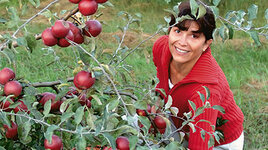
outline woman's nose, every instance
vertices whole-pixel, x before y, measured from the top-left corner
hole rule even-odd
[[[187,45],[187,41],[186,36],[187,35],[183,34],[179,37],[178,36],[178,41],[181,46],[186,46]]]

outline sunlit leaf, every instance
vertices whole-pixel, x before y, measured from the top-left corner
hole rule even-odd
[[[54,130],[58,129],[59,127],[55,125],[50,125],[52,126],[49,126],[44,134],[45,138],[47,139],[49,143],[51,143],[52,137]]]
[[[81,106],[78,108],[77,109],[74,116],[75,119],[74,120],[77,125],[80,124],[81,120],[82,121],[84,113],[84,106]]]
[[[221,0],[213,0],[213,5],[218,6],[218,4],[219,4]]]
[[[196,17],[197,11],[197,10],[199,6],[196,1],[197,0],[190,0],[190,2],[191,14]]]
[[[254,41],[257,46],[261,46],[261,44],[258,33],[257,31],[248,31],[248,33],[249,33],[251,37]]]
[[[194,102],[189,100],[188,101],[191,107],[195,112],[196,110],[196,106]]]
[[[206,14],[206,9],[203,5],[199,5],[198,14],[197,19],[201,18],[202,17]]]
[[[257,18],[258,8],[258,6],[254,4],[252,4],[248,9],[248,20],[252,20]]]
[[[49,100],[45,103],[44,107],[44,111],[43,112],[44,116],[47,116],[49,113],[51,109],[51,100]]]
[[[213,106],[212,107],[212,108],[217,110],[224,114],[225,114],[225,111],[223,107],[219,105],[215,105]]]
[[[171,96],[172,95],[168,95],[168,100],[166,104],[165,105],[165,110],[170,108],[173,102],[173,100]]]
[[[198,93],[200,98],[202,101],[203,102],[205,102],[205,98],[204,94],[200,93],[198,90],[197,93]]]

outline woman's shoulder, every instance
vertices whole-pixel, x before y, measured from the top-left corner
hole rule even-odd
[[[157,48],[157,47],[165,45],[168,41],[168,35],[163,35],[159,37],[155,42],[153,46],[153,49]]]

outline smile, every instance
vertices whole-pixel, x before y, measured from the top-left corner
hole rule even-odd
[[[188,53],[190,51],[184,50],[182,50],[176,47],[175,46],[176,51],[177,51],[181,53]]]

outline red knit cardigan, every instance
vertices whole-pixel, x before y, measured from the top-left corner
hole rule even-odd
[[[215,129],[222,131],[224,135],[224,140],[220,140],[220,144],[215,141],[215,146],[229,143],[237,139],[241,134],[243,130],[243,121],[244,117],[242,111],[236,104],[231,91],[229,85],[223,72],[211,54],[211,49],[209,48],[202,54],[187,76],[179,82],[171,89],[169,89],[168,81],[169,77],[169,67],[172,56],[169,49],[168,40],[168,36],[166,35],[160,37],[155,43],[153,47],[153,60],[156,67],[159,82],[156,87],[156,89],[167,102],[167,97],[157,89],[164,89],[166,95],[171,95],[173,101],[172,106],[177,107],[179,110],[178,116],[183,118],[183,113],[186,112],[193,111],[188,102],[189,99],[194,102],[197,108],[203,106],[203,103],[199,96],[198,91],[206,96],[204,86],[206,86],[210,91],[210,97],[208,100],[212,106],[215,105],[221,105],[225,110],[224,114],[212,108],[206,108],[203,113],[196,118],[194,124],[201,128],[196,128],[196,132],[193,132],[188,126],[184,129],[185,133],[190,131],[188,142],[188,148],[192,150],[202,150],[213,149],[208,147],[209,135],[206,134],[204,142],[201,136],[201,129],[211,133],[215,132],[214,131],[210,124],[206,122],[196,122],[199,120],[203,119],[211,122],[211,124],[216,126],[217,117],[229,121]],[[171,118],[177,128],[181,126],[183,120],[175,118]]]

